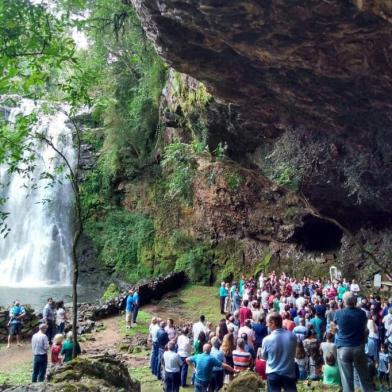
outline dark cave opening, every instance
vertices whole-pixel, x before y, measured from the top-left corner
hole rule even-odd
[[[332,223],[312,216],[307,216],[303,218],[303,226],[296,228],[293,237],[293,241],[297,243],[302,251],[317,252],[325,252],[337,250],[341,247],[341,241],[343,234],[342,230],[339,227]]]

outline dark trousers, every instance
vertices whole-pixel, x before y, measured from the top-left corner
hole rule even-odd
[[[185,357],[180,357],[183,362],[183,365],[181,367],[181,386],[184,387],[186,385],[187,381],[188,365],[185,360],[187,358]]]
[[[224,376],[224,371],[222,370],[218,371],[213,371],[211,381],[208,390],[211,392],[219,391],[223,386]]]
[[[139,308],[138,305],[134,305],[133,308],[133,314],[132,318],[133,316],[132,321],[134,323],[136,323],[136,321],[138,313]]]
[[[279,375],[275,373],[272,373],[267,375],[268,385],[268,392],[281,392],[282,388],[284,392],[297,392],[296,383],[296,379],[290,378],[285,376]]]
[[[220,310],[221,314],[224,314],[225,301],[226,297],[220,296]]]
[[[59,325],[56,325],[56,333],[59,334],[63,334],[65,327],[65,322],[62,322],[64,323],[60,323]]]
[[[180,384],[180,372],[165,372],[165,392],[179,392]]]
[[[53,320],[51,320],[47,319],[47,328],[46,335],[50,344],[52,343],[53,331]]]
[[[42,382],[45,380],[47,365],[47,354],[42,354],[44,355],[34,355],[33,360],[33,369],[32,382],[34,383],[38,381],[38,382]]]

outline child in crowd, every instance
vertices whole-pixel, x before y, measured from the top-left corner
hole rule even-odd
[[[341,386],[341,381],[339,369],[336,364],[335,356],[331,353],[329,353],[326,358],[326,363],[323,367],[323,384],[328,385],[337,386]]]
[[[301,380],[306,380],[307,378],[308,358],[305,352],[302,341],[298,341],[297,344],[295,358],[295,362],[298,367],[298,379]]]
[[[62,334],[56,334],[53,340],[53,344],[51,350],[51,362],[53,367],[59,366],[62,362],[60,355],[63,343],[64,338]]]
[[[384,382],[386,385],[386,390],[389,390],[389,374],[388,361],[389,363],[387,349],[385,345],[381,345],[381,350],[379,353],[378,370],[378,374],[381,390],[382,391],[384,391]]]

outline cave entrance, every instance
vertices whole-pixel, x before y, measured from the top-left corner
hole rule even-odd
[[[339,227],[332,223],[309,215],[303,218],[303,226],[296,228],[293,237],[293,241],[299,245],[301,250],[311,252],[325,252],[337,250],[341,247],[341,241],[343,234],[342,230]]]

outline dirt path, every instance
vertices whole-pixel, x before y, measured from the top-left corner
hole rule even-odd
[[[106,328],[93,334],[94,340],[82,342],[81,345],[83,352],[90,353],[95,353],[105,351],[115,350],[115,345],[121,341],[122,337],[120,334],[118,326],[119,317],[113,317],[102,321],[105,327]],[[0,348],[0,372],[6,372],[14,370],[21,366],[26,364],[32,361],[31,345],[30,341],[24,341],[22,347],[19,347],[14,343],[8,350],[4,344]]]

